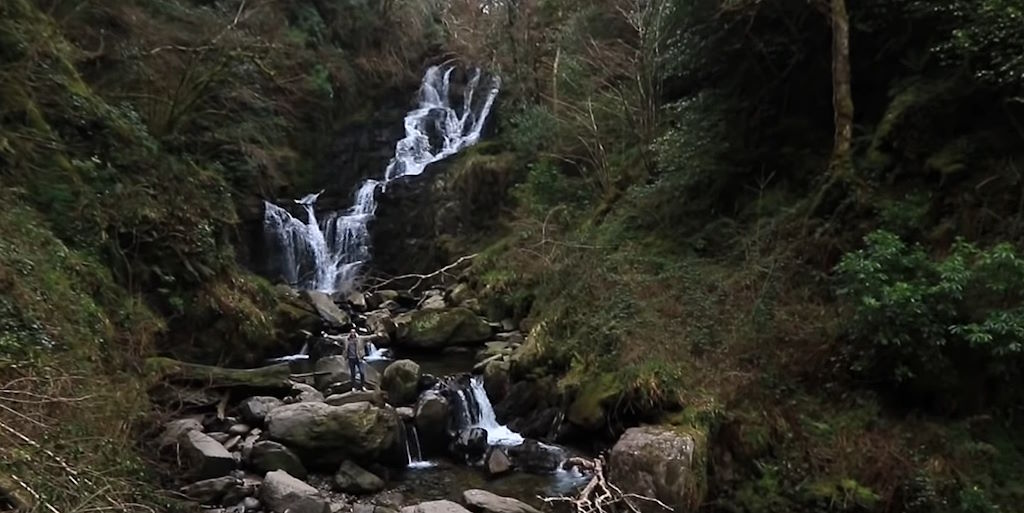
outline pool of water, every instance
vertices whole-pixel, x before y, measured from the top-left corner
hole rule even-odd
[[[435,460],[434,466],[426,468],[408,468],[395,477],[396,489],[404,494],[407,502],[414,503],[422,501],[447,499],[461,501],[462,492],[469,489],[483,489],[502,496],[515,498],[539,508],[544,505],[539,496],[570,496],[587,482],[587,478],[574,470],[561,470],[548,474],[535,474],[515,472],[496,478],[487,478],[479,468],[474,468],[447,460]]]

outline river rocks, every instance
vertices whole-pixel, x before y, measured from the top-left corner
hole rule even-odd
[[[191,430],[181,434],[179,441],[179,445],[188,462],[189,471],[200,479],[206,479],[220,477],[228,474],[235,468],[236,462],[233,456],[219,443],[205,434],[197,430]]]
[[[420,375],[420,366],[414,361],[406,359],[393,362],[385,369],[381,379],[381,388],[387,392],[390,402],[396,405],[404,405],[413,403],[417,400]]]
[[[330,513],[330,505],[317,489],[281,470],[268,472],[260,489],[260,499],[270,510],[276,513]]]
[[[290,475],[304,480],[307,473],[305,468],[296,454],[282,444],[271,441],[261,441],[254,444],[249,453],[250,465],[256,470],[262,473],[278,470],[284,470]]]
[[[703,448],[697,445],[704,443],[704,438],[666,426],[646,426],[628,429],[613,447],[609,459],[609,480],[615,483],[625,491],[659,499],[679,511],[693,511],[702,502],[705,491],[702,486],[705,479]]]
[[[385,407],[385,401],[382,391],[365,390],[355,390],[337,394],[333,394],[327,397],[324,401],[327,405],[338,406],[361,402],[368,402],[378,407]]]
[[[491,329],[485,321],[468,309],[458,307],[428,310],[419,310],[400,315],[396,319],[398,343],[409,347],[420,348],[440,348],[457,344],[479,342],[486,340],[491,336]]]
[[[553,471],[557,469],[563,459],[564,454],[560,448],[543,444],[535,440],[529,439],[522,444],[508,449],[509,455],[516,467],[527,472],[538,473],[545,473]]]
[[[414,409],[414,422],[422,445],[430,450],[443,448],[446,444],[450,406],[448,400],[438,392],[429,389],[421,395]]]
[[[302,383],[293,383],[293,392],[297,392],[296,398],[300,402],[320,402],[324,401],[324,395],[312,386]]]
[[[228,429],[227,433],[232,436],[243,436],[247,434],[251,431],[251,427],[247,424],[237,423],[239,424],[234,424]]]
[[[243,400],[237,407],[238,413],[243,420],[254,425],[263,425],[265,417],[270,411],[279,406],[283,405],[282,401],[276,397],[262,396],[254,396]]]
[[[351,307],[357,311],[361,312],[367,310],[367,304],[366,297],[363,292],[354,291],[346,296],[346,300]]]
[[[492,401],[496,402],[500,402],[507,396],[510,385],[510,375],[509,373],[510,365],[507,361],[497,360],[492,360],[485,365],[483,371],[483,384],[486,392]]]
[[[396,332],[396,326],[390,311],[386,309],[381,309],[370,312],[366,316],[366,325],[374,334],[389,340]]]
[[[314,365],[315,374],[314,381],[317,388],[323,390],[331,390],[340,392],[339,388],[331,385],[345,385],[341,388],[346,391],[350,388],[351,378],[349,371],[348,363],[345,357],[341,356],[330,356],[319,359]],[[372,384],[379,383],[380,379],[379,373],[372,365],[364,365],[366,374],[365,380],[368,387]]]
[[[286,405],[273,410],[267,417],[268,430],[271,438],[294,447],[313,450],[336,449],[342,455],[360,458],[375,458],[391,450],[400,443],[400,429],[398,416],[393,410],[376,407],[367,402],[356,403],[339,406],[311,402]]]
[[[472,510],[484,513],[540,513],[540,511],[516,499],[499,496],[488,491],[477,489],[463,491],[463,502]]]
[[[465,306],[466,302],[476,298],[471,286],[467,283],[461,282],[450,291],[448,295],[451,304],[458,306]]]
[[[494,446],[489,449],[484,459],[484,468],[488,475],[492,477],[496,477],[506,473],[512,470],[512,463],[505,451],[502,447]]]
[[[200,418],[193,417],[174,420],[166,423],[163,432],[159,438],[158,445],[160,448],[175,445],[180,441],[182,435],[190,431],[203,431],[203,426]]]
[[[452,447],[452,452],[462,455],[469,461],[479,461],[484,455],[488,447],[487,431],[481,428],[475,427],[461,430],[453,442]]]
[[[342,327],[350,323],[350,319],[348,315],[336,306],[331,298],[327,294],[317,291],[308,291],[303,291],[303,295],[314,307],[316,311],[327,324],[334,327]]]
[[[351,461],[344,461],[334,476],[334,485],[340,491],[355,494],[363,494],[374,493],[380,491],[384,488],[385,484],[379,477],[357,465]]]
[[[418,306],[422,310],[444,309],[448,306],[444,298],[444,293],[440,290],[432,289],[425,292]]]
[[[467,509],[454,502],[446,500],[438,500],[425,502],[412,506],[408,506],[401,509],[401,513],[470,513]]]
[[[226,476],[222,477],[202,480],[181,488],[180,492],[191,499],[204,504],[217,504],[233,489],[238,489],[243,487],[243,481],[233,476]]]

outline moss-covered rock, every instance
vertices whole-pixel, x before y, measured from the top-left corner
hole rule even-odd
[[[393,404],[399,406],[412,404],[416,401],[418,394],[418,387],[421,374],[419,365],[414,361],[405,359],[392,362],[384,371],[381,378],[381,388],[387,392],[389,401]]]
[[[567,419],[573,424],[586,430],[592,431],[599,429],[606,424],[607,406],[622,394],[622,389],[612,374],[603,374],[597,380],[582,387],[571,404],[567,413]]]
[[[363,461],[372,460],[390,452],[400,444],[400,421],[394,410],[374,406],[367,402],[333,406],[320,402],[306,402],[282,406],[272,411],[267,418],[268,431],[271,438],[296,448],[315,451],[332,450],[340,457],[350,457]]]
[[[659,499],[678,511],[696,511],[703,501],[706,493],[706,433],[695,430],[668,426],[644,426],[627,430],[612,449],[609,458],[609,479],[627,492]]]
[[[400,315],[395,320],[397,327],[397,343],[408,347],[423,348],[438,348],[459,344],[481,342],[488,339],[493,332],[486,321],[475,314],[469,309],[458,307],[454,308],[423,310],[415,311]]]

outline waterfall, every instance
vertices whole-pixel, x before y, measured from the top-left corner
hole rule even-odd
[[[378,348],[371,342],[367,342],[367,355],[365,358],[366,361],[382,361],[390,359],[390,351],[386,348]]]
[[[404,121],[405,137],[396,143],[395,153],[385,171],[383,180],[366,179],[356,191],[352,207],[345,211],[328,213],[321,220],[316,217],[315,205],[320,193],[308,195],[296,201],[306,210],[306,223],[300,222],[287,210],[265,201],[264,228],[279,257],[280,271],[287,281],[297,287],[327,292],[348,292],[354,286],[362,267],[370,258],[370,239],[367,226],[375,214],[377,189],[384,189],[391,180],[423,173],[427,165],[444,159],[478,142],[485,122],[500,88],[500,79],[494,75],[481,87],[482,71],[478,68],[471,71],[462,93],[461,105],[457,108],[451,104],[451,79],[456,66],[448,64],[428,68],[423,77],[418,94],[418,107],[407,114]],[[483,100],[476,94],[481,88]]]
[[[410,425],[403,421],[402,423],[405,436],[405,441],[407,456],[407,468],[426,468],[433,467],[435,463],[428,461],[422,459],[421,447],[415,425]]]
[[[489,445],[518,445],[524,442],[523,436],[498,423],[491,403],[483,386],[482,379],[478,376],[473,376],[470,380],[470,385],[468,389],[462,388],[458,389],[456,395],[457,400],[460,404],[459,411],[461,427],[466,428],[481,428],[487,431]]]

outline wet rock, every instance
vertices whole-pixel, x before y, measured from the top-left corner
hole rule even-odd
[[[418,307],[423,310],[442,309],[446,308],[448,306],[445,301],[443,291],[434,289],[426,291]]]
[[[366,324],[370,331],[376,335],[389,339],[395,335],[396,330],[396,326],[392,317],[391,311],[384,309],[380,309],[367,314],[366,319]]]
[[[219,442],[196,430],[191,430],[182,434],[178,441],[182,452],[185,456],[190,472],[200,479],[207,479],[219,477],[229,474],[235,467],[235,459]]]
[[[324,395],[312,386],[302,383],[293,383],[293,389],[297,394],[297,398],[299,402],[324,402]]]
[[[558,469],[560,463],[563,459],[564,455],[563,451],[558,447],[542,444],[535,440],[529,439],[522,444],[516,447],[512,447],[508,449],[509,456],[517,467],[527,472],[538,473],[544,473],[551,472]]]
[[[419,385],[419,390],[423,391],[432,389],[439,383],[439,379],[437,377],[430,374],[422,374],[420,378]]]
[[[261,505],[260,501],[254,497],[247,497],[241,502],[241,506],[243,507],[245,511],[255,511],[260,509]]]
[[[512,463],[504,449],[500,447],[494,446],[489,449],[484,460],[485,469],[488,475],[492,477],[496,477],[506,473],[512,470]]]
[[[507,396],[510,385],[510,365],[507,361],[497,360],[492,360],[483,368],[483,384],[486,392],[491,400],[495,402],[501,401]]]
[[[346,493],[359,494],[365,494],[377,492],[383,489],[386,484],[379,477],[368,471],[351,461],[344,461],[334,476],[334,485],[338,490]]]
[[[159,448],[176,445],[183,434],[189,431],[203,431],[203,426],[201,421],[201,417],[190,417],[174,420],[166,423],[158,442]]]
[[[263,425],[264,419],[269,412],[279,406],[283,405],[282,401],[276,397],[264,396],[254,396],[243,400],[237,407],[238,413],[244,421],[253,425]]]
[[[328,513],[330,509],[330,504],[317,489],[281,470],[268,472],[260,489],[260,498],[262,503],[272,511],[276,513]]]
[[[469,511],[460,505],[454,502],[446,500],[438,500],[425,502],[412,506],[403,507],[400,513],[469,513]]]
[[[366,296],[361,292],[351,292],[346,298],[346,301],[357,311],[362,312],[367,310],[367,306]]]
[[[385,403],[384,394],[380,391],[369,390],[363,391],[356,390],[330,395],[324,401],[325,403],[334,406],[341,406],[347,404],[362,402],[369,402],[374,405],[380,407],[384,407]]]
[[[679,511],[693,511],[703,502],[705,475],[704,460],[700,455],[703,450],[704,438],[666,426],[644,426],[628,429],[613,447],[609,457],[609,480],[618,484],[624,492],[638,494],[659,499]]]
[[[403,421],[413,420],[415,415],[413,408],[409,407],[399,407],[394,409],[396,412]]]
[[[272,411],[267,417],[268,429],[271,438],[293,447],[310,450],[335,449],[342,456],[373,459],[396,448],[400,442],[400,420],[393,410],[376,407],[367,402],[355,403],[338,406],[310,402],[283,406]]]
[[[244,424],[233,424],[228,430],[228,434],[234,436],[243,436],[247,434],[251,431],[251,426]]]
[[[463,306],[466,302],[475,298],[475,294],[471,286],[467,283],[461,282],[454,287],[449,293],[448,296],[451,304],[458,306]]]
[[[419,389],[420,367],[415,361],[405,359],[396,361],[387,366],[381,378],[381,388],[387,392],[391,403],[397,405],[404,405],[411,404],[416,401]]]
[[[348,315],[337,307],[332,299],[327,294],[320,292],[307,290],[302,293],[305,299],[311,303],[322,320],[332,327],[342,327],[350,323],[350,319]]]
[[[483,513],[540,513],[540,511],[533,507],[514,498],[503,497],[484,490],[476,489],[463,491],[463,501],[471,510]]]
[[[223,477],[207,479],[190,484],[180,489],[180,492],[191,499],[204,504],[219,504],[231,488],[241,488],[243,484],[242,480],[231,476],[225,476]]]
[[[282,444],[271,441],[261,441],[254,444],[249,454],[250,465],[257,471],[264,473],[276,470],[284,470],[290,475],[303,480],[308,473],[297,455]]]
[[[414,408],[414,421],[422,446],[430,451],[440,450],[447,446],[448,433],[448,424],[450,405],[448,401],[440,392],[429,390],[421,395]]]
[[[479,461],[484,455],[488,447],[487,436],[487,431],[481,428],[471,428],[461,430],[454,441],[452,449],[454,453],[464,456],[468,461]]]
[[[242,440],[242,435],[236,435],[229,438],[229,439],[222,443],[226,450],[230,451],[234,451],[236,447]]]
[[[428,310],[419,310],[400,315],[395,320],[397,327],[397,342],[404,346],[418,348],[441,348],[451,345],[485,341],[491,336],[491,330],[485,321],[466,308],[458,307]]]
[[[222,444],[223,445],[231,439],[232,435],[222,432],[209,432],[211,433],[206,433],[209,437]]]

